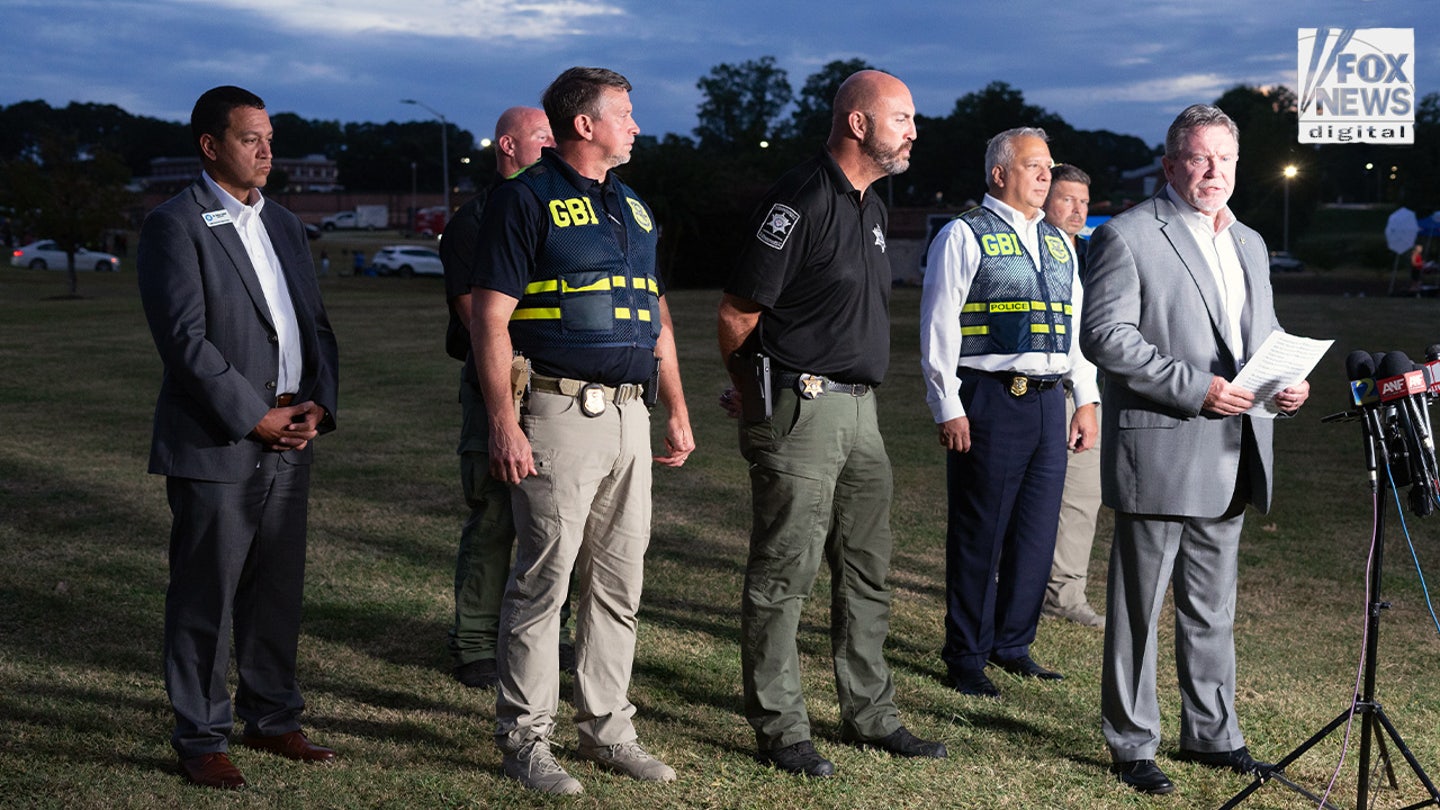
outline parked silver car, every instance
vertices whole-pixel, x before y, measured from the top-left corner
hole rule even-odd
[[[1304,262],[1285,251],[1271,251],[1269,262],[1271,272],[1303,272],[1305,268]]]
[[[52,240],[40,240],[13,250],[10,261],[12,266],[36,269],[55,269],[64,270],[68,267],[66,253]],[[119,270],[119,259],[111,254],[79,248],[75,255],[75,266],[77,270],[90,270],[114,272]]]

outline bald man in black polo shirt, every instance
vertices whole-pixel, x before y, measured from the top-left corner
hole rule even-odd
[[[905,756],[946,757],[944,744],[917,739],[899,722],[891,676],[883,656],[891,595],[886,583],[892,547],[888,518],[892,486],[890,464],[877,426],[874,390],[888,369],[890,264],[886,251],[887,210],[876,194],[866,192],[875,180],[905,171],[916,132],[911,94],[897,78],[869,69],[848,77],[836,95],[831,134],[822,153],[784,175],[756,210],[755,237],[746,244],[719,311],[719,343],[736,387],[726,396],[733,412],[745,411],[740,433],[741,452],[750,465],[754,519],[742,606],[742,665],[747,718],[755,729],[760,760],[788,773],[830,777],[835,767],[814,749],[801,690],[796,642],[800,613],[824,558],[831,564],[833,651],[844,741]],[[746,376],[757,352],[771,362],[773,419],[756,402],[758,390]]]

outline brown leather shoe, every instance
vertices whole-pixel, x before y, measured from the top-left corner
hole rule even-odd
[[[226,752],[214,752],[188,758],[182,758],[179,763],[182,774],[192,784],[211,788],[236,790],[244,788],[247,784],[241,772],[233,765]]]
[[[329,762],[337,756],[334,750],[313,744],[302,731],[296,730],[284,734],[265,736],[245,734],[240,742],[247,747],[276,754],[293,760],[309,762]]]

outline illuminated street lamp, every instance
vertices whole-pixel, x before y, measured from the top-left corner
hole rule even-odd
[[[442,125],[442,170],[443,196],[445,210],[447,219],[451,213],[450,198],[450,187],[448,167],[448,122],[445,116],[433,108],[415,99],[402,99],[401,103],[419,106],[436,116]]]
[[[1288,253],[1289,249],[1289,239],[1290,225],[1289,206],[1290,188],[1291,182],[1298,172],[1297,167],[1293,164],[1285,166],[1283,170],[1284,184],[1284,216],[1282,249]]]

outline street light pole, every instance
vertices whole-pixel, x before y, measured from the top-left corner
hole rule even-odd
[[[1284,183],[1284,217],[1282,248],[1288,255],[1289,247],[1290,219],[1289,210],[1290,188],[1291,182],[1298,172],[1297,167],[1292,164],[1284,167],[1283,171]]]
[[[402,99],[401,103],[419,106],[436,116],[442,125],[442,171],[443,195],[445,214],[447,220],[451,212],[449,172],[448,163],[448,122],[445,116],[430,106],[414,99]]]

